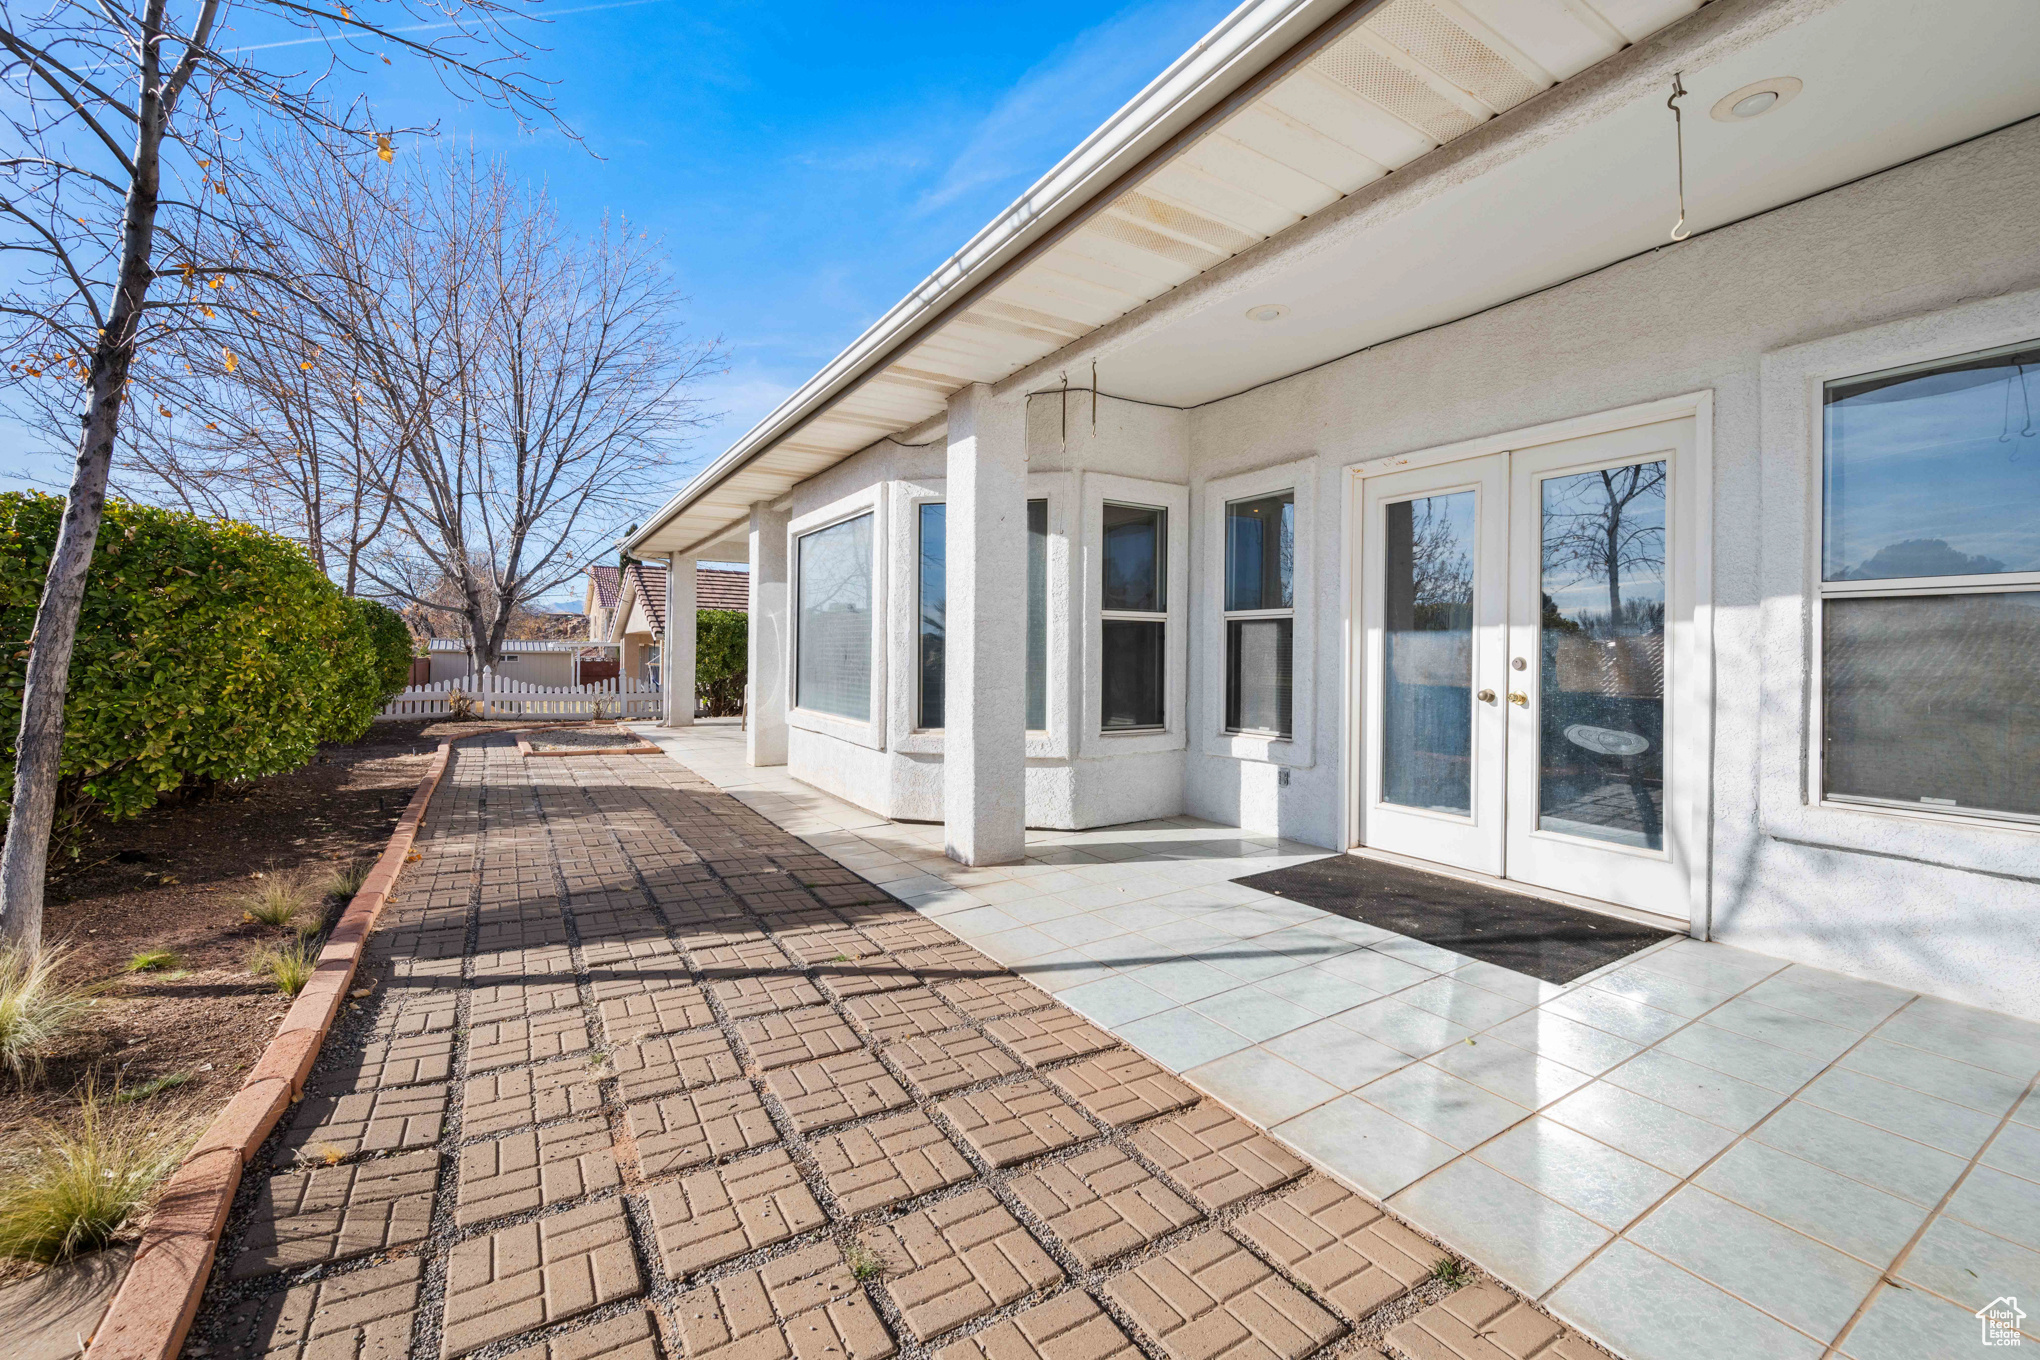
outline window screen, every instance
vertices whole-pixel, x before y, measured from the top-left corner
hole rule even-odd
[[[798,577],[799,605],[796,678],[797,707],[861,721],[870,721],[872,570],[873,516],[867,514],[803,536],[798,541]]]

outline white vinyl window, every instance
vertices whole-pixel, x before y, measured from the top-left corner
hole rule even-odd
[[[946,505],[942,502],[923,502],[918,506],[916,568],[918,599],[917,633],[917,726],[925,730],[945,727],[946,645]],[[1047,544],[1048,500],[1031,498],[1027,503],[1027,534],[1026,729],[1039,732],[1047,727]]]
[[[1290,738],[1293,731],[1293,654],[1295,547],[1295,492],[1289,490],[1226,504],[1225,513],[1225,731]]]
[[[860,721],[870,721],[873,582],[873,514],[867,513],[798,537],[796,542],[797,562],[798,619],[795,703],[798,708]]]
[[[2040,339],[2011,347],[1829,382],[1824,393],[1820,639],[1823,792],[1828,799],[2040,820],[2040,700],[2035,676],[2040,647],[2040,397]]]
[[[1167,593],[1167,512],[1165,508],[1107,503],[1102,506],[1103,550],[1101,554],[1101,727],[1106,733],[1154,730],[1165,728]]]

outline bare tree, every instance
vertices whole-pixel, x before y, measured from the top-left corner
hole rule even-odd
[[[1576,581],[1601,581],[1607,590],[1609,627],[1618,628],[1625,616],[1623,591],[1625,575],[1661,584],[1665,564],[1664,507],[1666,488],[1666,463],[1659,461],[1610,468],[1568,479],[1561,483],[1565,504],[1556,506],[1545,531],[1543,551],[1546,571],[1570,571]]]
[[[48,842],[61,759],[64,698],[73,643],[125,401],[151,375],[141,357],[165,336],[198,326],[247,269],[244,260],[207,250],[239,216],[245,180],[236,159],[252,132],[277,122],[302,128],[335,152],[394,156],[391,129],[377,129],[365,107],[326,92],[364,64],[398,57],[425,65],[452,88],[529,116],[548,116],[544,93],[521,70],[526,54],[505,27],[522,0],[388,0],[370,21],[343,5],[271,0],[55,0],[27,14],[0,0],[0,75],[5,78],[8,145],[0,161],[0,246],[13,264],[0,314],[7,324],[11,376],[49,420],[82,431],[63,519],[29,645],[12,805],[0,868],[0,943],[38,946]],[[296,36],[236,50],[215,45],[229,28]],[[315,70],[293,72],[275,63],[302,42],[321,55]]]
[[[584,239],[564,232],[545,189],[515,184],[501,166],[454,153],[417,182],[381,253],[392,282],[378,295],[408,299],[406,307],[364,307],[346,319],[389,412],[415,411],[396,466],[378,486],[394,505],[392,530],[366,559],[362,571],[382,593],[455,615],[479,665],[495,665],[511,624],[533,602],[575,576],[614,537],[618,524],[666,480],[685,434],[702,421],[694,384],[722,361],[715,343],[688,340],[676,321],[682,299],[658,245],[619,221]]]
[[[298,536],[333,569],[467,641],[478,665],[492,665],[530,604],[575,574],[666,476],[682,438],[699,419],[692,383],[719,359],[714,345],[688,341],[674,321],[680,300],[658,246],[618,223],[585,240],[563,231],[546,191],[517,184],[496,164],[450,149],[389,175],[373,164],[338,174],[312,148],[276,147],[261,185],[262,230],[239,247],[259,268],[251,269],[228,343],[240,360],[229,374],[197,350],[186,355],[173,408],[203,418],[133,454],[131,473],[192,503],[226,503]]]
[[[253,230],[214,247],[245,262],[233,304],[202,308],[207,325],[174,335],[151,398],[160,404],[129,422],[111,484],[124,494],[245,520],[294,538],[349,595],[360,593],[364,557],[391,524],[403,450],[425,408],[390,409],[367,371],[369,353],[349,329],[363,290],[383,284],[361,247],[388,229],[385,218],[407,210],[402,178],[373,163],[347,174],[314,141],[303,137],[269,147],[249,197]]]

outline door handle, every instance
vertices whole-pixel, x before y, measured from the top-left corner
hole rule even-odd
[[[1495,703],[1497,699],[1496,693],[1493,689],[1484,688],[1478,692],[1477,697],[1479,701],[1491,705]]]
[[[1527,694],[1519,691],[1511,691],[1508,695],[1509,702],[1519,707],[1527,708],[1529,701]]]

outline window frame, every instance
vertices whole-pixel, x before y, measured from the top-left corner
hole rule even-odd
[[[1302,769],[1315,765],[1316,582],[1317,578],[1315,505],[1319,459],[1307,457],[1209,481],[1200,488],[1199,527],[1207,543],[1197,604],[1200,635],[1196,642],[1204,663],[1197,719],[1202,750],[1207,755]],[[1226,609],[1228,506],[1287,491],[1294,497],[1295,544],[1290,609],[1270,611],[1233,611]],[[1291,618],[1291,732],[1287,737],[1266,732],[1229,730],[1226,724],[1228,664],[1228,624],[1233,618],[1284,617]],[[1215,635],[1208,646],[1201,632],[1207,620]]]
[[[2037,825],[2008,817],[1919,805],[1847,801],[1825,797],[1823,647],[1824,398],[1826,383],[2030,341],[2040,330],[2040,289],[1967,303],[1774,350],[1760,359],[1757,510],[1764,549],[1758,570],[1759,610],[1751,647],[1762,657],[1761,700],[1756,731],[1759,823],[1765,835],[1818,848],[1912,860],[1942,868],[2029,877]],[[1954,578],[1930,578],[1919,593],[1936,593]]]
[[[946,729],[946,691],[944,697],[944,724],[931,724],[926,721],[926,699],[922,652],[926,581],[923,573],[924,543],[927,524],[925,512],[930,506],[941,506],[943,510],[944,659],[943,664],[945,691],[947,670],[947,632],[946,615],[948,566],[946,551],[947,542],[946,499],[925,496],[912,500],[910,518],[905,521],[913,569],[910,578],[914,584],[910,627],[911,665],[907,672],[911,729],[915,732],[940,732]]]
[[[1187,486],[1087,471],[1082,476],[1083,531],[1081,561],[1084,623],[1080,683],[1083,697],[1077,746],[1083,756],[1115,756],[1184,749],[1186,742],[1189,570],[1189,490]],[[1163,629],[1163,725],[1156,727],[1105,730],[1102,725],[1103,625],[1106,619],[1161,622]],[[1164,511],[1163,609],[1157,612],[1103,609],[1103,512],[1106,502]]]
[[[1266,492],[1231,497],[1219,502],[1219,520],[1221,569],[1224,574],[1220,584],[1220,648],[1223,654],[1223,689],[1219,696],[1220,724],[1225,735],[1257,737],[1277,741],[1293,741],[1295,721],[1295,522],[1296,512],[1294,487],[1285,487]],[[1286,493],[1291,497],[1292,545],[1291,604],[1283,608],[1233,609],[1224,603],[1231,593],[1231,507],[1263,500]],[[1290,731],[1232,726],[1228,719],[1232,704],[1231,697],[1234,660],[1232,653],[1233,623],[1283,619],[1291,622],[1290,697],[1291,722]]]
[[[1808,641],[1811,680],[1809,693],[1812,758],[1810,791],[1818,805],[1924,815],[1983,825],[2040,827],[2040,814],[1944,806],[1906,800],[1830,792],[1827,777],[1826,611],[1830,601],[2040,592],[2040,571],[1830,581],[1826,579],[1827,389],[1833,383],[1872,378],[1896,371],[1915,370],[1925,374],[1945,364],[2006,349],[2040,346],[2040,325],[2026,340],[1950,351],[1935,359],[1893,364],[1823,378],[1815,385],[1817,408],[1815,413],[1812,548],[1814,555],[1812,625]]]
[[[790,519],[787,528],[788,602],[788,649],[784,691],[788,728],[822,734],[876,750],[885,750],[888,706],[886,636],[891,610],[889,543],[890,521],[882,484],[876,484]],[[867,515],[873,518],[869,719],[852,719],[798,706],[799,653],[802,610],[800,554],[802,538]]]
[[[1110,737],[1151,735],[1168,732],[1170,711],[1167,677],[1167,661],[1170,638],[1168,604],[1171,593],[1169,589],[1170,543],[1172,520],[1167,507],[1107,497],[1101,499],[1099,570],[1100,607],[1098,612],[1100,643],[1099,653],[1100,735]],[[1162,630],[1163,677],[1161,687],[1162,722],[1142,726],[1105,729],[1102,725],[1102,702],[1104,653],[1103,646],[1104,624],[1109,622],[1145,623],[1159,625]],[[1104,562],[1103,511],[1110,507],[1152,512],[1160,516],[1158,549],[1161,557],[1156,584],[1163,608],[1157,610],[1108,609],[1103,604],[1103,566]]]
[[[911,476],[890,482],[887,498],[893,523],[901,527],[886,541],[894,580],[914,583],[886,631],[890,668],[900,681],[891,688],[887,714],[888,748],[905,754],[940,755],[944,752],[944,729],[919,727],[919,507],[928,503],[947,503],[945,476]],[[1065,508],[1071,503],[1070,478],[1064,473],[1029,473],[1026,499],[1048,502],[1047,583],[1047,729],[1027,731],[1025,753],[1028,758],[1061,759],[1069,756],[1067,592],[1068,561]]]

